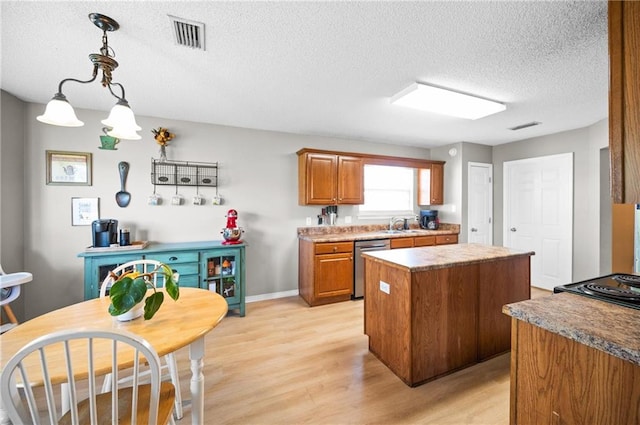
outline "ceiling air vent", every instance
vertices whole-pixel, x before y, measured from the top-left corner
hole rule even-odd
[[[200,50],[205,50],[204,23],[192,21],[170,15],[168,15],[172,25],[175,38],[174,38],[177,45],[183,46]]]
[[[540,124],[542,123],[534,121],[532,122],[531,122],[523,124],[510,128],[509,129],[514,131],[519,130],[530,127],[535,126]]]

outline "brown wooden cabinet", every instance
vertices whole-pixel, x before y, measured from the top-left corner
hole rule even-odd
[[[390,240],[390,249],[406,248],[410,248],[414,247],[414,238],[412,237],[403,237],[401,238],[394,238]]]
[[[353,272],[354,268],[353,242],[315,243],[304,240],[299,240],[299,292],[302,298],[311,306],[326,304],[350,299],[353,291]]]
[[[369,337],[369,349],[386,365],[408,385],[414,386],[510,350],[510,318],[501,313],[503,303],[519,302],[530,297],[529,255],[500,258],[484,257],[466,256],[471,264],[460,265],[452,264],[448,267],[422,270],[417,265],[415,269],[405,267],[408,263],[419,264],[416,259],[410,259],[406,255],[406,262],[397,267],[397,262],[373,260],[365,257],[365,332]],[[388,285],[383,290],[381,280]],[[463,246],[461,256],[465,255]]]
[[[603,424],[640,424],[640,366],[525,322],[514,318],[512,322],[511,393],[510,424],[567,424],[580,425]]]
[[[511,319],[502,313],[502,305],[531,298],[531,286],[514,282],[530,282],[530,257],[522,257],[512,259],[478,264],[478,321],[478,360],[484,360],[511,349]]]
[[[390,249],[406,248],[437,245],[452,244],[458,243],[458,235],[454,234],[448,234],[446,235],[423,236],[392,238],[390,241]]]
[[[325,205],[364,204],[364,186],[363,163],[362,158],[349,156],[303,151],[298,152],[299,188],[299,205]]]
[[[630,1],[609,1],[609,46],[610,68],[609,117],[610,158],[611,162],[611,192],[614,203],[640,203],[640,2]]]
[[[432,163],[429,168],[422,168],[418,170],[418,205],[440,205],[444,203],[443,185],[444,171],[444,163]]]

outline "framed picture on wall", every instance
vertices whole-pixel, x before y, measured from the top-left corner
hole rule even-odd
[[[47,185],[92,185],[92,153],[75,152],[55,151],[46,150],[46,163]]]
[[[77,226],[90,225],[95,220],[99,219],[99,198],[84,198],[74,197],[72,200],[72,226]]]

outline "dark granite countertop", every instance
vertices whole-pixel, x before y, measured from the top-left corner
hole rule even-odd
[[[530,251],[522,251],[504,247],[478,244],[453,244],[444,245],[409,248],[363,253],[364,257],[396,267],[402,268],[414,272],[493,261],[497,259],[535,255]]]
[[[576,294],[561,293],[548,296],[505,305],[502,312],[521,321],[526,322],[627,361],[640,365],[640,310],[620,306],[610,303],[593,299]]]

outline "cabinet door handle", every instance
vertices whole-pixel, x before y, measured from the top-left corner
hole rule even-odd
[[[515,232],[518,230],[514,227],[513,227],[511,228],[510,229],[511,232]]]
[[[173,256],[169,258],[169,261],[176,261],[178,258],[174,256]]]

